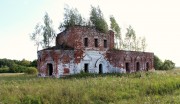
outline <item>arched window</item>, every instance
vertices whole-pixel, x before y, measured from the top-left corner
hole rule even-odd
[[[99,74],[102,74],[103,72],[103,68],[102,64],[99,64]]]

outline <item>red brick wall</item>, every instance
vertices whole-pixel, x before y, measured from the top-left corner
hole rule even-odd
[[[149,64],[148,67],[148,69],[153,69],[154,67],[153,68],[154,64],[153,66],[154,55],[153,53],[143,52],[130,51],[116,50],[110,50],[112,51],[108,51],[106,57],[107,59],[110,63],[112,65],[115,67],[117,67],[126,69],[126,63],[129,63],[129,66],[130,72],[135,72],[137,69],[137,64],[139,61],[139,69],[144,70],[148,70],[146,69],[147,67],[147,63]]]
[[[55,76],[58,76],[58,67],[59,63],[66,64],[70,63],[70,61],[74,59],[74,51],[70,50],[42,50],[37,54],[39,55],[38,60],[38,69],[39,73],[42,73],[48,75],[47,63],[51,63],[53,66],[53,72]],[[61,69],[65,71],[64,73],[68,74],[69,73],[68,68],[63,69],[65,68]]]
[[[63,43],[70,47],[73,47],[75,49],[80,49],[91,50],[104,51],[110,49],[112,49],[114,46],[114,35],[113,31],[109,31],[107,34],[100,32],[95,29],[90,27],[74,26],[69,28],[63,32],[57,35],[56,41],[56,45],[59,46],[63,44]],[[88,38],[88,47],[85,47],[84,44],[84,38]],[[94,40],[97,39],[98,39],[98,47],[95,47],[95,43]],[[107,40],[107,48],[104,48],[104,40]]]
[[[109,49],[113,49],[114,47],[114,32],[110,30],[109,33],[109,40],[110,44],[109,45]]]
[[[93,51],[104,51],[104,54],[103,54],[113,67],[116,67],[126,69],[127,67],[127,62],[129,67],[129,72],[134,72],[138,69],[142,70],[146,70],[147,65],[149,69],[153,69],[154,54],[153,53],[143,52],[130,51],[118,50],[113,50],[114,46],[114,32],[110,30],[107,34],[103,33],[100,32],[93,28],[80,26],[74,26],[58,34],[56,38],[56,49],[52,49],[48,50],[49,49],[42,50],[38,52],[38,67],[39,73],[43,73],[46,74],[47,72],[47,62],[49,62],[49,59],[53,64],[53,72],[58,75],[58,67],[59,63],[65,65],[61,67],[63,71],[64,69],[64,74],[66,74],[70,73],[70,69],[64,64],[68,64],[71,61],[76,64],[81,62],[82,59],[85,52],[90,50]],[[84,38],[88,38],[88,47],[84,47]],[[95,39],[98,39],[98,47],[95,47]],[[104,40],[107,40],[107,48],[104,47]],[[63,43],[64,45],[64,49],[57,48],[61,46]],[[66,48],[71,46],[71,50],[67,49]]]

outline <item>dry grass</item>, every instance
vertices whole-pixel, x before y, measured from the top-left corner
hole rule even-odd
[[[47,78],[39,78],[35,76],[23,75],[11,76],[5,75],[7,76],[0,76],[0,104],[20,104],[18,103],[26,104],[77,104],[75,103],[82,104],[104,104],[108,103],[123,104],[163,104],[167,103],[178,104],[180,103],[180,80],[179,71],[169,71],[161,73],[156,71],[157,72],[143,72],[128,74],[110,74],[101,76],[99,75],[91,75],[85,76],[81,75],[79,78],[77,74],[75,77],[71,76],[70,78],[65,79],[59,78],[61,79]]]
[[[0,76],[8,76],[6,77],[10,76],[14,76],[23,75],[25,73],[0,73]]]

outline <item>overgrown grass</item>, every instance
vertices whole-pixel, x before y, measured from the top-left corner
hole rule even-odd
[[[143,72],[127,74],[104,74],[100,75],[92,74],[80,74],[63,78],[55,79],[57,78],[40,78],[36,76],[29,75],[3,76],[0,75],[0,104],[13,104],[17,103],[28,104],[77,104],[75,103],[82,104],[103,104],[109,103],[130,104],[134,103],[141,104],[145,104],[143,103],[150,104],[169,103],[176,104],[180,103],[180,70],[174,70],[176,71],[147,72]]]

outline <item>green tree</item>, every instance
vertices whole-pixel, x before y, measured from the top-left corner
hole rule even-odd
[[[43,47],[43,48],[47,48],[50,47],[50,43],[54,40],[55,36],[55,32],[52,26],[52,21],[49,16],[48,13],[45,13],[44,19],[43,34],[43,45],[42,43]]]
[[[31,62],[25,59],[20,60],[22,61],[17,60],[5,59],[0,59],[0,73],[5,73],[3,72],[9,73],[7,72],[14,73],[19,73],[26,72],[29,67],[35,67],[33,68],[37,67],[37,60],[35,60]]]
[[[162,60],[158,57],[159,56],[154,55],[154,68],[157,70],[161,70],[161,67],[163,64]]]
[[[9,67],[5,66],[1,67],[0,68],[0,73],[8,73],[9,71]]]
[[[37,59],[33,60],[30,64],[31,67],[37,67]]]
[[[54,39],[55,37],[55,32],[52,25],[52,21],[49,16],[48,13],[45,13],[44,18],[44,24],[42,25],[41,26],[39,22],[35,27],[35,31],[31,34],[30,35],[31,40],[34,41],[35,41],[35,45],[37,45],[37,51],[39,47],[40,44],[43,48],[47,48],[51,46],[50,45]]]
[[[142,41],[141,37],[138,37],[136,41],[136,50],[134,51],[138,51],[142,50],[141,46],[140,46],[142,42],[140,41]]]
[[[147,44],[146,43],[146,38],[144,37],[140,38],[142,37],[137,37],[135,31],[132,27],[133,26],[129,26],[127,29],[127,32],[124,39],[123,44],[123,49],[133,51],[143,51],[144,52],[146,48]]]
[[[108,27],[107,23],[104,18],[102,11],[100,10],[99,5],[96,9],[96,7],[91,6],[90,19],[90,20],[93,25],[93,27],[94,25],[96,29],[102,32],[107,33],[108,31]]]
[[[137,50],[135,49],[136,39],[136,35],[134,29],[133,30],[132,26],[129,26],[127,29],[127,33],[126,33],[123,46],[124,46],[124,49],[129,50]]]
[[[64,9],[65,13],[64,14],[64,19],[63,23],[61,23],[58,29],[61,31],[68,28],[69,27],[73,26],[78,25],[82,26],[86,24],[84,18],[82,18],[81,14],[79,12],[76,8],[71,8],[70,10],[69,6],[66,6]]]
[[[141,41],[141,50],[144,52],[147,46],[146,42],[146,38],[144,36]]]
[[[35,42],[35,44],[37,47],[37,52],[39,49],[39,47],[42,43],[41,38],[40,40],[41,36],[41,32],[43,27],[42,26],[42,25],[38,24],[40,23],[37,23],[34,29],[34,31],[31,35],[30,33],[30,39]]]
[[[14,66],[12,65],[16,63],[12,60],[4,58],[5,59],[0,59],[0,67],[6,67],[4,66],[10,67]]]
[[[170,60],[165,60],[161,67],[161,70],[171,70],[175,68],[175,63]]]
[[[23,59],[22,59],[19,64],[20,65],[29,67],[27,66],[30,66],[31,62],[27,60]]]
[[[110,16],[110,22],[111,22],[110,26],[111,24],[110,28],[114,31],[115,35],[115,47],[119,49],[121,49],[122,45],[121,47],[122,43],[121,33],[121,29],[113,16]]]

